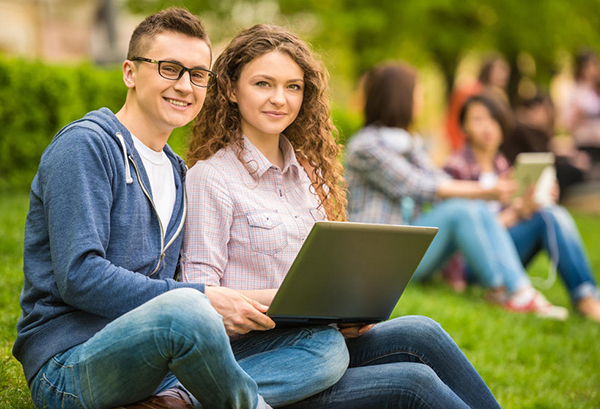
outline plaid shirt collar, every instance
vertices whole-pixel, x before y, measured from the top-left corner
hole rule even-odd
[[[475,157],[471,146],[467,144],[464,148],[463,152],[460,156],[464,159],[464,166],[462,171],[469,174],[463,179],[478,180],[482,172],[480,166]],[[495,172],[499,175],[503,174],[509,167],[508,163],[505,157],[499,152],[494,159],[494,166]]]
[[[271,163],[257,147],[243,134],[244,146],[244,152],[242,156],[244,166],[252,176],[256,180],[260,179],[269,169],[276,169],[277,167]],[[284,161],[284,165],[281,173],[284,174],[291,170],[294,177],[298,179],[300,166],[293,147],[285,135],[281,134],[279,141],[279,146],[282,152]]]

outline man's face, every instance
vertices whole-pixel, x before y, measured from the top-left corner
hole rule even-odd
[[[164,78],[159,75],[157,64],[145,62],[131,62],[131,83],[130,88],[134,88],[132,103],[140,120],[144,121],[148,127],[153,127],[152,131],[161,132],[169,132],[190,122],[197,116],[202,107],[206,94],[206,88],[195,86],[190,81],[190,73],[186,72],[179,80],[171,80]],[[211,61],[211,52],[206,42],[200,39],[173,32],[165,32],[152,39],[149,47],[142,55],[136,56],[155,60],[162,60],[175,61],[188,68],[200,68],[209,69]]]

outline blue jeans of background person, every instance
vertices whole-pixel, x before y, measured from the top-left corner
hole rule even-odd
[[[481,377],[449,335],[433,320],[420,316],[406,316],[381,323],[360,337],[347,340],[350,357],[350,367],[337,384],[321,393],[289,407],[294,409],[315,408],[342,409],[427,408],[483,408],[488,409],[499,408],[498,403]]]
[[[31,383],[32,398],[36,407],[61,408],[108,408],[138,401],[181,383],[206,408],[251,408],[264,406],[262,399],[263,385],[255,382],[236,361],[220,315],[212,308],[208,299],[204,294],[192,289],[178,289],[163,294],[115,320],[89,340],[56,356],[44,365]],[[266,399],[301,399],[323,390],[332,385],[343,375],[348,363],[348,353],[342,336],[337,330],[328,327],[284,332],[275,341],[274,332],[268,335],[269,342],[260,344],[252,351],[245,351],[245,366],[248,371],[265,371],[259,381],[265,383],[264,391]],[[277,360],[286,352],[295,359],[294,364],[281,365]],[[289,380],[293,375],[295,382],[286,384],[279,383],[280,379]],[[250,361],[253,352],[258,355]]]
[[[417,217],[412,223],[413,225],[438,227],[439,230],[413,277],[415,281],[423,280],[434,274],[451,256],[455,251],[459,251],[471,267],[479,282],[486,287],[495,288],[504,285],[509,293],[513,293],[530,283],[510,236],[504,227],[499,224],[496,215],[492,213],[483,201],[456,199],[450,199],[436,205],[429,211]]]
[[[530,219],[523,221],[508,230],[515,244],[522,263],[526,266],[540,250],[545,249],[551,259],[558,259],[557,269],[569,292],[572,302],[575,303],[583,298],[590,296],[598,298],[598,290],[584,246],[574,221],[566,209],[559,206],[555,206],[541,210],[534,214]]]

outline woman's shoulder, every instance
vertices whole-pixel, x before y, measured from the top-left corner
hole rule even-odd
[[[400,128],[380,127],[369,125],[358,131],[350,140],[348,147],[348,151],[359,150],[380,145],[398,152],[406,152],[412,149],[415,143],[410,133],[405,130]]]

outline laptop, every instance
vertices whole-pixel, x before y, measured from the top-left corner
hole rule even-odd
[[[272,318],[278,327],[305,325],[343,323],[376,323],[388,319],[437,232],[439,228],[431,227],[405,226],[344,222],[317,221],[313,226],[270,306],[266,314]]]

